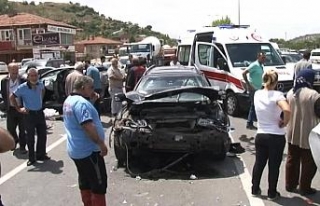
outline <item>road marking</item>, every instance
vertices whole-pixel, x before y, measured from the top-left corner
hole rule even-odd
[[[257,197],[253,197],[251,193],[251,184],[252,178],[244,161],[242,157],[240,156],[238,156],[239,160],[234,159],[234,162],[240,178],[244,190],[251,206],[265,206],[263,200]],[[230,132],[229,131],[229,135],[232,141],[233,143],[234,141],[234,140]],[[243,173],[242,171],[243,169]]]
[[[27,168],[27,161],[25,161],[17,167],[12,170],[6,174],[2,177],[0,179],[0,185],[1,185],[13,177],[26,168]],[[62,135],[62,137],[50,145],[46,148],[46,151],[49,152],[54,149],[54,148],[58,146],[67,139],[66,135]]]

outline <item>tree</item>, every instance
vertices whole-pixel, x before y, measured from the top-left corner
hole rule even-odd
[[[8,0],[0,0],[0,14],[8,14],[13,12],[14,11],[13,6],[11,2],[8,2]]]
[[[223,18],[215,20],[212,22],[212,26],[227,25],[225,24],[229,25],[233,25],[233,23],[232,23],[230,18],[228,17],[230,16],[224,16],[226,17],[221,17]]]
[[[130,43],[135,42],[135,39],[132,35],[129,40]]]
[[[144,28],[151,31],[152,30],[152,26],[150,25],[148,25]]]

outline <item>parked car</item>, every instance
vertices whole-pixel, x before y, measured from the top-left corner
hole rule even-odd
[[[50,67],[59,68],[63,66],[63,67],[67,66],[65,65],[65,61],[62,59],[51,58],[47,59],[39,59],[31,60],[27,62],[24,64],[23,65],[20,70],[22,71],[26,71],[28,69],[26,68],[35,67]]]
[[[32,58],[25,58],[21,60],[21,66],[22,66],[26,63],[35,59]]]
[[[40,81],[44,83],[45,89],[46,90],[44,100],[44,106],[47,108],[53,108],[62,113],[62,107],[63,103],[67,96],[66,97],[65,88],[65,81],[68,74],[74,70],[74,66],[68,66],[70,67],[56,68],[41,75],[40,76]],[[101,102],[103,109],[101,109],[105,112],[108,112],[110,107],[110,102],[108,90],[108,83],[105,83],[106,89],[106,91],[101,99],[104,100]],[[102,67],[98,67],[102,79],[107,79],[106,72],[107,72],[107,68]]]
[[[8,73],[8,67],[6,63],[4,62],[0,62],[0,73]]]
[[[62,68],[57,68],[44,73],[39,77],[39,81],[43,82],[43,83],[45,87],[44,106],[46,108],[52,108],[62,113],[62,107],[63,103],[67,96],[66,97],[65,88],[65,80],[67,76],[70,72],[74,70],[74,67],[66,67]]]
[[[37,69],[39,76],[40,76],[45,73],[52,70],[53,70],[57,69],[53,67],[38,67],[35,69]],[[28,70],[24,71],[19,70],[19,73],[23,78],[27,79],[27,71]]]
[[[230,146],[230,138],[228,133],[229,123],[228,115],[223,110],[220,102],[221,96],[218,91],[214,90],[204,75],[198,69],[191,67],[155,67],[147,70],[136,86],[133,91],[125,94],[116,94],[117,101],[121,101],[124,105],[122,110],[116,118],[112,130],[112,134],[114,138],[114,145],[115,153],[119,166],[123,165],[127,160],[127,156],[131,156],[140,151],[163,152],[191,153],[196,154],[207,154],[207,157],[211,157],[220,160],[225,158]]]

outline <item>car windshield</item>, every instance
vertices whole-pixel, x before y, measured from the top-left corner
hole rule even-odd
[[[138,92],[145,95],[159,92],[170,89],[175,89],[187,87],[205,87],[209,86],[207,82],[200,76],[150,76],[142,79],[136,90]],[[184,92],[178,95],[174,95],[159,99],[154,101],[162,100],[169,101],[207,101],[208,98],[200,94]]]
[[[320,56],[320,52],[313,52],[312,51],[311,56]]]
[[[240,43],[238,44],[227,44],[226,47],[232,63],[233,67],[245,67],[249,66],[252,62],[256,61],[258,52],[262,51],[265,52],[266,56],[266,60],[264,64],[266,66],[275,66],[284,65],[283,61],[276,50],[268,43]]]
[[[302,55],[298,54],[288,54],[288,56],[289,56],[295,61],[293,62],[297,62],[301,60],[302,59]]]
[[[138,44],[136,45],[130,45],[129,47],[130,53],[134,53],[145,52],[150,52],[151,50],[151,44]]]

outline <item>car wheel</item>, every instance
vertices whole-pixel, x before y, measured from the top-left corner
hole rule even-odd
[[[227,152],[226,153],[226,148],[224,145],[221,149],[220,153],[219,153],[214,156],[214,160],[218,161],[222,161],[225,160]]]
[[[225,100],[225,107],[227,114],[232,115],[230,116],[235,116],[239,115],[240,108],[239,107],[239,102],[237,97],[234,92],[228,92]]]
[[[120,135],[122,134],[115,134],[118,133],[113,131],[111,134],[113,136],[114,142],[114,149],[115,155],[118,161],[118,167],[124,167],[126,163],[127,159],[127,155],[126,148],[122,147],[120,141]]]

